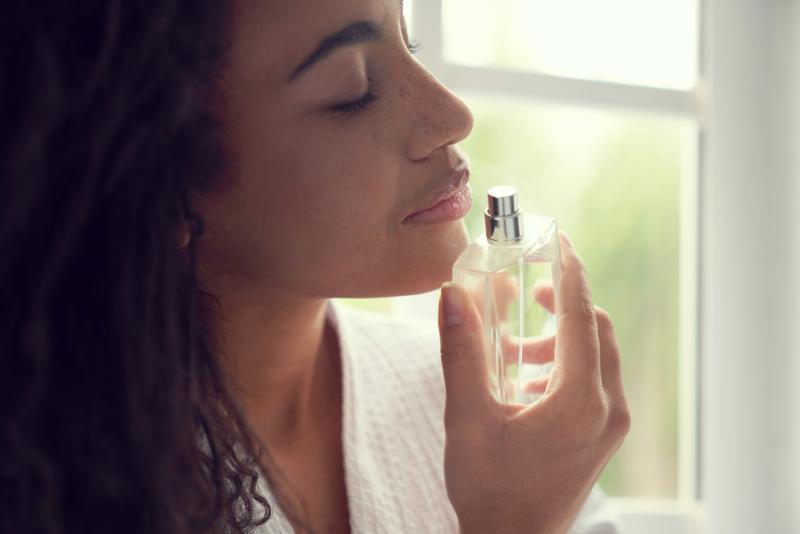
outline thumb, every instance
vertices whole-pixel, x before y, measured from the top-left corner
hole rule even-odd
[[[486,363],[481,319],[469,293],[461,286],[453,282],[446,282],[441,287],[438,318],[441,344],[441,355],[446,393],[445,420],[446,425],[462,420],[473,420],[478,413],[486,409],[491,398]]]

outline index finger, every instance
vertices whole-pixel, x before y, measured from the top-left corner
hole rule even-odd
[[[578,256],[570,241],[564,234],[560,232],[561,248],[561,275],[557,313],[558,321],[555,362],[564,370],[564,384],[571,383],[581,386],[601,384],[600,371],[598,325],[584,264]]]

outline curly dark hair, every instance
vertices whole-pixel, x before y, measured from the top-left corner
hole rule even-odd
[[[0,169],[0,292],[3,312],[0,322],[0,529],[3,533],[152,533],[244,532],[268,519],[271,509],[257,487],[262,455],[223,379],[202,310],[194,246],[203,224],[189,207],[190,192],[213,186],[227,166],[215,105],[218,97],[217,84],[230,46],[232,9],[228,2],[209,0],[13,0],[4,3],[0,26]],[[190,220],[193,236],[188,247],[177,248],[175,228]]]

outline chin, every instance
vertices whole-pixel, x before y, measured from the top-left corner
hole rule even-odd
[[[426,243],[423,249],[419,251],[418,259],[411,264],[398,276],[403,280],[394,295],[405,295],[423,293],[439,289],[441,284],[452,279],[452,268],[459,255],[465,250],[469,243],[468,233],[463,220],[450,223],[453,227],[451,231],[436,234],[436,238]]]

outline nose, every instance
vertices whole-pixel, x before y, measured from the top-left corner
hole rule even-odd
[[[461,99],[445,86],[429,71],[417,62],[413,74],[409,74],[412,129],[408,146],[409,158],[413,160],[423,159],[439,148],[457,143],[469,136],[473,127],[474,119],[469,107]]]

